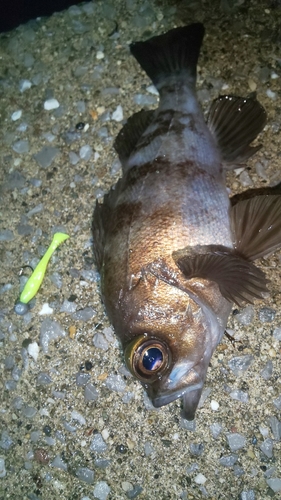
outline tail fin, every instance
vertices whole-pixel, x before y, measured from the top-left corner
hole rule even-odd
[[[164,34],[149,39],[143,42],[136,42],[131,44],[130,49],[132,54],[153,82],[157,88],[161,81],[171,75],[184,73],[195,82],[196,76],[196,67],[205,30],[203,24],[199,23],[195,23],[190,25],[173,29]]]

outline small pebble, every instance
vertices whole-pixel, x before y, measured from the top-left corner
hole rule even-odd
[[[103,429],[103,432],[102,430],[101,434],[104,440],[107,440],[108,439],[110,434],[109,433],[108,429]]]
[[[217,401],[213,400],[211,400],[210,407],[211,405],[211,408],[213,411],[217,411],[219,408],[219,403]]]
[[[266,478],[270,478],[274,475],[276,471],[276,467],[274,466],[275,467],[271,467],[267,469],[264,473],[264,477]]]
[[[273,456],[273,441],[271,438],[267,438],[260,446],[260,450],[269,458],[272,458]]]
[[[143,490],[143,488],[139,485],[134,485],[132,489],[126,492],[126,497],[130,499],[133,499],[140,495]]]
[[[22,413],[25,417],[33,419],[32,418],[36,415],[37,411],[36,408],[33,407],[28,405],[24,405],[22,409]]]
[[[81,147],[79,153],[80,158],[86,161],[90,159],[92,155],[93,151],[92,147],[88,145],[85,145]]]
[[[79,422],[80,425],[86,425],[86,420],[80,413],[75,410],[74,409],[71,413],[71,418],[76,421]]]
[[[281,491],[281,478],[271,478],[266,481],[269,487],[276,493],[280,491]]]
[[[121,105],[118,105],[116,109],[112,114],[112,120],[119,122],[123,120],[123,109]]]
[[[243,468],[236,464],[233,467],[233,472],[235,476],[239,477],[245,474],[245,472]]]
[[[266,92],[267,96],[271,99],[275,101],[277,98],[277,93],[271,90],[272,89],[267,89]]]
[[[250,88],[251,92],[255,92],[257,87],[257,85],[255,81],[251,79],[249,79],[248,82],[249,90]]]
[[[256,497],[255,496],[254,490],[245,490],[241,492],[241,500],[255,500]]]
[[[190,443],[189,446],[190,451],[191,455],[197,456],[201,456],[203,454],[204,450],[204,444],[202,443]]]
[[[76,375],[76,382],[77,386],[86,386],[89,382],[91,378],[90,374],[81,372],[78,372]]]
[[[144,452],[146,456],[149,456],[156,452],[155,451],[151,443],[147,441],[146,443],[145,441],[144,448]]]
[[[99,394],[94,385],[90,383],[89,383],[85,386],[84,395],[85,399],[88,401],[96,401],[98,398]]]
[[[73,340],[75,338],[77,330],[75,326],[73,325],[72,324],[69,328],[69,337]]]
[[[238,459],[238,455],[234,454],[230,454],[232,455],[222,456],[219,460],[220,464],[226,467],[231,467],[236,463]]]
[[[101,51],[97,51],[96,58],[98,60],[100,60],[104,58],[104,53]]]
[[[39,463],[45,465],[49,463],[50,459],[48,452],[48,451],[42,448],[38,448],[34,450],[34,459]]]
[[[204,485],[207,480],[207,478],[202,474],[200,473],[196,475],[194,479],[195,483],[197,484]]]
[[[281,327],[278,327],[274,329],[273,333],[273,337],[276,339],[281,341]]]
[[[65,471],[67,471],[68,466],[67,465],[62,459],[60,455],[56,455],[56,456],[53,461],[52,461],[50,465],[53,467],[55,467],[61,469]]]
[[[89,371],[93,368],[93,365],[91,361],[87,360],[86,362],[85,360],[85,368],[88,372]]]
[[[44,303],[42,306],[42,307],[38,313],[38,314],[42,316],[43,315],[52,315],[54,311],[54,309],[50,307],[48,303]]]
[[[261,434],[263,437],[267,437],[269,433],[269,431],[267,427],[259,426],[259,430]]]
[[[20,110],[16,110],[18,111],[13,112],[11,116],[12,121],[16,121],[21,118],[22,114],[22,111]]]
[[[273,400],[273,403],[278,410],[281,410],[281,394],[279,397]]]
[[[94,471],[86,467],[79,467],[76,471],[76,475],[78,478],[79,479],[89,484],[93,484],[94,480]]]
[[[216,422],[212,424],[211,423],[210,428],[213,438],[217,439],[222,431],[222,425]]]
[[[55,398],[64,400],[66,396],[66,392],[64,391],[58,391],[54,390],[52,392],[52,396]]]
[[[120,375],[110,374],[106,380],[106,386],[111,390],[117,392],[124,392],[124,391],[126,387],[126,383]]]
[[[110,465],[110,460],[106,459],[99,458],[94,461],[95,466],[100,469],[104,469]]]
[[[268,419],[272,432],[273,436],[276,441],[280,441],[281,439],[281,422],[274,416],[270,416]]]
[[[0,231],[0,241],[12,241],[14,238],[14,234],[11,230],[7,229],[5,229]]]
[[[264,308],[261,308],[258,314],[259,320],[264,323],[267,322],[271,322],[274,320],[276,313],[276,312],[274,309],[266,307],[262,307]]]
[[[65,430],[68,432],[73,433],[73,434],[76,433],[77,429],[78,428],[74,425],[71,425],[69,422],[65,421],[63,421],[63,425]]]
[[[94,334],[93,341],[93,345],[97,348],[101,349],[105,351],[108,350],[109,346],[109,345],[105,337],[102,333],[98,332]]]
[[[65,299],[60,309],[60,312],[64,312],[68,314],[72,314],[76,311],[77,307],[77,304],[75,302],[71,302],[66,299]]]
[[[60,152],[60,149],[56,147],[50,146],[44,146],[38,153],[33,156],[41,168],[46,168],[51,166],[54,160]]]
[[[255,314],[253,306],[250,305],[241,310],[238,314],[235,315],[235,319],[241,324],[244,325],[248,325],[252,323]]]
[[[269,380],[272,376],[273,370],[273,364],[271,360],[268,360],[266,364],[262,370],[260,372],[261,377],[265,380]]]
[[[38,442],[41,437],[41,432],[39,431],[32,431],[30,434],[30,441],[34,443]]]
[[[248,393],[238,389],[234,389],[236,390],[231,391],[229,395],[232,399],[237,400],[243,403],[248,403],[249,400]]]
[[[57,321],[47,318],[45,319],[44,319],[41,325],[40,334],[40,339],[39,341],[43,351],[45,354],[48,353],[49,342],[52,340],[57,340],[58,338],[66,336],[66,333],[61,326]]]
[[[106,482],[104,481],[101,481],[97,482],[93,491],[93,496],[99,500],[106,500],[110,492],[110,488]]]
[[[14,442],[10,436],[8,432],[9,431],[3,430],[1,434],[0,444],[0,448],[4,449],[5,450],[9,450],[14,443]]]
[[[5,357],[4,362],[4,366],[6,370],[12,370],[15,364],[15,360],[14,356],[10,355],[9,355]]]
[[[5,459],[2,457],[0,457],[0,478],[2,478],[6,476]]]
[[[77,311],[73,314],[73,319],[78,320],[76,321],[81,321],[85,322],[93,318],[96,314],[96,312],[92,307],[88,306],[83,309],[81,309]]]
[[[246,440],[244,436],[238,433],[230,433],[225,437],[227,437],[229,448],[230,446],[231,451],[235,452],[236,451],[240,449],[245,447],[246,443]]]
[[[47,110],[52,110],[58,108],[60,105],[56,98],[50,98],[44,102],[44,109]]]
[[[228,364],[230,368],[236,377],[237,376],[242,375],[250,366],[255,358],[251,355],[243,355],[245,356],[240,356],[232,358],[228,363]]]
[[[180,422],[180,427],[186,430],[193,432],[195,432],[196,428],[196,424],[195,419],[191,421],[189,420],[184,419],[186,418],[181,417]]]
[[[96,433],[98,434],[95,434],[90,445],[90,450],[98,453],[102,453],[106,451],[107,449],[107,445],[103,439],[101,434],[100,433]]]
[[[13,144],[12,149],[17,153],[22,154],[20,153],[25,153],[29,152],[29,141],[27,140],[19,140]]]
[[[21,81],[20,79],[19,88],[20,92],[22,92],[22,93],[27,90],[31,88],[32,84],[29,80],[23,79]]]
[[[37,376],[37,384],[42,386],[47,385],[51,383],[52,383],[52,379],[48,373],[44,372],[39,372],[39,374]]]
[[[134,103],[138,105],[145,106],[150,106],[156,104],[158,100],[156,96],[152,95],[138,94],[136,94],[133,98]]]
[[[83,130],[85,126],[85,123],[83,122],[78,122],[75,127],[77,130]]]

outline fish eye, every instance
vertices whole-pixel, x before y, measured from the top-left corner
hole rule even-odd
[[[171,357],[170,352],[167,346],[164,342],[154,338],[148,340],[147,335],[143,335],[136,338],[129,344],[125,350],[125,358],[127,366],[133,374],[139,378],[152,381],[162,376],[169,366]]]

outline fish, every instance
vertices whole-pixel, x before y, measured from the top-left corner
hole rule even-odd
[[[155,407],[159,408],[181,398],[183,419],[193,420],[198,406],[211,358],[224,333],[233,304],[240,306],[265,297],[268,281],[264,273],[253,261],[281,248],[281,195],[276,193],[249,197],[232,204],[226,186],[226,172],[244,164],[262,145],[250,145],[266,125],[267,113],[254,94],[246,98],[232,95],[221,95],[211,103],[207,123],[196,96],[196,79],[197,65],[205,27],[200,23],[193,23],[130,45],[130,51],[159,92],[159,105],[157,109],[139,111],[130,117],[117,135],[114,146],[122,164],[122,176],[104,197],[103,202],[96,201],[92,225],[95,262],[101,278],[100,284],[101,296],[110,321],[121,343],[127,368],[141,383]]]

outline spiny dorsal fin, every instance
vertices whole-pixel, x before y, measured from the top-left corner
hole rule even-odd
[[[178,74],[184,71],[195,81],[196,77],[196,67],[204,34],[204,26],[200,23],[195,23],[190,25],[173,29],[164,34],[153,37],[143,42],[135,42],[130,45],[130,51],[153,82],[156,87],[166,78],[171,75]]]
[[[250,144],[264,128],[266,121],[266,113],[262,105],[253,97],[245,98],[233,96],[221,96],[214,101],[211,106],[208,121],[208,126],[216,139],[221,152],[222,158],[226,168],[231,169],[244,162],[262,147],[260,145],[251,148]]]
[[[254,260],[259,258],[276,250],[281,247],[281,195],[264,195],[254,197],[246,200],[240,201],[231,209],[231,219],[233,231],[235,238],[234,244],[237,251],[245,256],[248,260]]]
[[[191,279],[196,277],[212,281],[218,284],[221,293],[224,298],[231,302],[235,302],[239,306],[245,301],[251,303],[254,298],[262,298],[262,294],[267,291],[266,286],[266,281],[264,273],[253,264],[225,247],[208,246],[204,247],[190,247],[173,253],[173,257],[177,265],[187,279]]]
[[[134,114],[129,118],[128,118],[127,122],[120,131],[115,140],[114,145],[115,149],[119,156],[120,160],[123,165],[127,161],[129,157],[135,148],[140,138],[144,132],[153,120],[154,110],[146,110],[142,109],[142,110]]]

